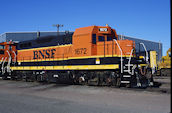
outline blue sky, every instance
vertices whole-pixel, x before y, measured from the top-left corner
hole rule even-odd
[[[165,55],[166,51],[171,45],[171,33],[170,28],[171,30],[170,21],[171,17],[170,16],[170,0],[0,0],[0,34],[5,32],[24,31],[56,31],[56,27],[52,27],[53,24],[62,24],[65,26],[59,30],[61,31],[68,30],[73,31],[77,28],[82,27],[93,25],[98,25],[103,26],[106,24],[108,24],[116,30],[118,34],[122,34],[128,36],[159,42],[163,43],[163,55]]]

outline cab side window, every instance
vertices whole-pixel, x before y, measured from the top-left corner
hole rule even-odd
[[[92,37],[92,44],[96,44],[96,34],[93,34]]]
[[[9,51],[12,51],[12,47],[13,46],[9,45]]]
[[[105,40],[104,36],[99,36],[98,39],[100,42],[102,41],[106,41]]]
[[[109,37],[108,35],[107,40],[108,41],[112,41],[112,37]]]
[[[4,54],[4,50],[0,50],[0,54]]]
[[[0,49],[5,49],[5,46],[4,45],[0,45]]]
[[[0,50],[1,48],[0,53],[0,54],[4,54],[5,45],[4,47],[4,45],[0,45]]]

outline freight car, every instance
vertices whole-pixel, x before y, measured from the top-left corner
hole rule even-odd
[[[115,30],[108,26],[90,26],[76,29],[73,34],[67,33],[64,35],[42,37],[35,40],[25,41],[21,42],[17,44],[17,62],[10,63],[10,71],[0,74],[6,79],[8,75],[13,79],[22,79],[36,81],[59,82],[72,83],[76,84],[99,85],[108,85],[132,87],[146,87],[152,85],[153,81],[153,78],[148,67],[149,64],[147,56],[143,57],[137,56],[135,54],[135,45],[134,41],[128,40],[118,40],[117,34]]]

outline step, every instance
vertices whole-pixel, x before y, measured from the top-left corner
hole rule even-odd
[[[133,64],[125,64],[125,66],[133,66]]]
[[[131,77],[131,75],[123,75],[123,77]]]
[[[130,81],[121,81],[121,83],[130,83]]]
[[[122,70],[125,72],[129,72],[128,68],[127,70]]]

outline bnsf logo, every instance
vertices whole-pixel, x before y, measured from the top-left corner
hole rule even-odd
[[[33,59],[37,59],[48,58],[54,58],[54,56],[56,49],[49,49],[45,50],[40,50],[36,51],[38,50],[33,51],[34,56]]]

